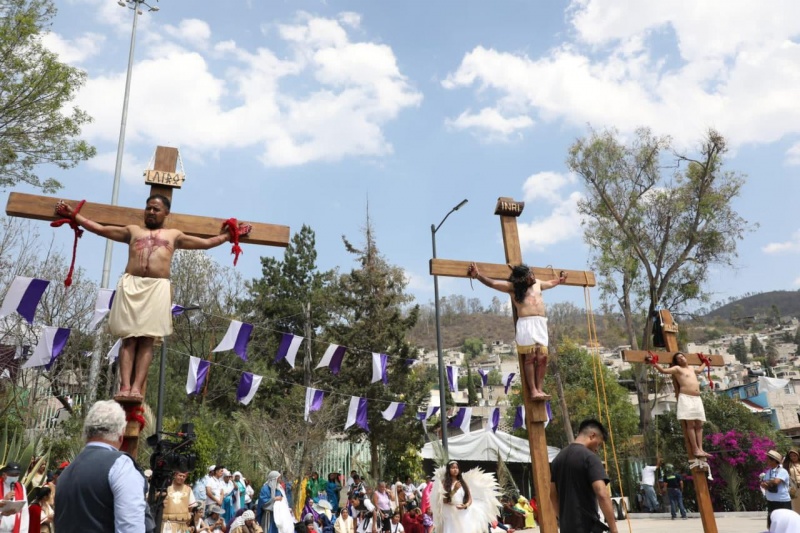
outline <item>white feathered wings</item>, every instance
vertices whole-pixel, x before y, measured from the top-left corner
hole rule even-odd
[[[498,500],[499,492],[499,487],[494,474],[484,472],[481,468],[477,467],[462,474],[472,499],[472,505],[462,512],[470,514],[469,523],[474,525],[474,529],[462,533],[484,533],[487,529],[489,523],[495,521],[502,503]],[[432,480],[434,484],[431,493],[430,504],[432,508],[434,522],[437,533],[444,531],[442,519],[444,502],[444,490],[442,481],[446,473],[446,466],[441,466],[436,469]]]

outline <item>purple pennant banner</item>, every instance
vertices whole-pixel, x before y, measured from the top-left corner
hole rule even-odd
[[[484,387],[488,386],[488,372],[482,369],[478,369],[477,371],[481,377],[482,387]]]
[[[216,352],[232,350],[243,360],[247,362],[247,346],[250,340],[251,334],[253,329],[253,325],[234,320],[232,320],[224,337],[217,347],[212,351]]]
[[[491,428],[492,432],[496,432],[498,428],[500,419],[500,407],[495,407],[492,412],[491,419]]]
[[[337,375],[340,371],[342,362],[346,351],[346,347],[333,344],[330,344],[316,368],[328,367],[333,375]]]
[[[448,385],[451,392],[458,392],[458,367],[452,366],[447,366],[446,369]]]
[[[346,430],[354,424],[355,424],[362,428],[365,432],[369,432],[367,416],[367,398],[351,397],[346,424],[344,429]]]
[[[319,390],[312,388],[306,388],[305,421],[309,421],[310,413],[321,409],[323,403],[324,391]]]
[[[243,372],[237,391],[237,401],[247,406],[251,402],[257,391],[262,380],[262,376],[257,375],[247,372]]]
[[[15,311],[21,315],[29,324],[33,323],[36,310],[44,292],[49,284],[49,281],[40,279],[17,276],[12,282],[0,307],[0,318],[7,316]]]
[[[524,406],[517,406],[515,419],[513,425],[513,429],[519,429],[525,426],[525,413]]]

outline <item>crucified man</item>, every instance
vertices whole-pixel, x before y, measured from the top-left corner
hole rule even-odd
[[[548,352],[548,339],[547,320],[545,316],[545,307],[542,297],[542,291],[552,288],[564,282],[567,278],[562,270],[558,279],[550,281],[537,280],[532,270],[524,264],[513,267],[511,275],[507,281],[492,279],[482,275],[475,263],[471,263],[468,274],[490,288],[513,295],[512,302],[517,312],[516,333],[517,352],[524,355],[524,366],[523,373],[530,398],[542,400],[550,398],[543,390],[543,383],[545,378]]]
[[[700,394],[700,387],[697,376],[703,372],[704,365],[710,365],[706,360],[697,369],[689,365],[685,356],[682,352],[676,352],[673,356],[671,364],[666,370],[650,354],[645,358],[646,362],[652,364],[657,371],[663,374],[668,374],[672,376],[677,400],[677,420],[686,420],[687,424],[686,432],[691,446],[694,457],[702,459],[710,456],[703,449],[703,424],[706,419],[704,408]]]
[[[172,293],[169,279],[172,257],[176,249],[206,250],[221,245],[229,240],[229,230],[224,228],[219,235],[209,238],[201,238],[187,235],[176,229],[164,228],[165,219],[169,215],[171,203],[167,197],[158,194],[148,197],[144,214],[144,227],[136,225],[120,226],[102,225],[76,213],[73,206],[61,201],[56,204],[55,209],[57,215],[70,218],[90,232],[114,241],[129,244],[129,253],[126,269],[117,286],[109,316],[109,329],[112,334],[123,339],[119,357],[120,390],[115,399],[141,401],[144,394],[148,368],[153,356],[153,348],[156,341],[172,333]],[[239,223],[239,235],[246,235],[251,229],[251,225]]]

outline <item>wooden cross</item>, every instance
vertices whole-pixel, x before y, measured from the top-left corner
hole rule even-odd
[[[542,533],[556,533],[558,529],[554,510],[550,501],[550,472],[544,423],[547,421],[545,402],[531,400],[524,378],[522,388],[526,415],[526,420],[532,465],[533,480],[537,498]],[[486,277],[501,280],[508,280],[512,266],[523,264],[518,231],[517,220],[524,207],[524,203],[503,197],[498,199],[494,213],[500,216],[501,226],[504,244],[506,264],[477,263],[480,271]],[[468,270],[471,262],[440,259],[432,259],[430,263],[430,274],[440,276],[469,277]],[[595,275],[589,271],[563,270],[567,276],[564,285],[577,286],[595,286]],[[530,267],[538,280],[547,281],[558,279],[562,269]],[[524,355],[519,354],[519,371],[524,372]],[[513,318],[516,325],[517,316],[514,308]]]
[[[160,194],[172,200],[172,188],[178,188],[183,184],[184,176],[176,172],[178,153],[177,148],[158,146],[155,153],[154,169],[145,171],[146,183],[151,184],[150,194]],[[49,221],[61,218],[54,214],[54,207],[59,198],[11,192],[7,203],[6,212],[9,216]],[[102,204],[86,203],[79,213],[84,216],[101,224],[113,226],[143,225],[143,206],[138,208],[129,208]],[[213,237],[220,233],[224,219],[171,213],[164,224],[165,228],[177,229],[186,234],[204,238]],[[290,232],[288,226],[260,223],[252,223],[252,230],[249,235],[240,237],[241,243],[286,247],[289,242]],[[123,448],[135,457],[138,449],[139,426],[137,422],[130,420],[126,429]],[[76,205],[77,201],[71,200],[71,204]]]
[[[694,467],[692,471],[694,485],[703,528],[705,533],[718,533],[712,504],[708,488],[707,478],[702,468]],[[671,314],[667,309],[659,312],[665,351],[656,352],[659,356],[664,355],[667,360],[671,360],[674,353],[679,351],[677,338],[678,326],[674,323]],[[622,356],[624,361],[631,363],[643,363],[650,352],[642,350],[622,350]],[[694,459],[693,450],[688,437],[686,421],[681,421],[686,449],[690,460]],[[685,353],[688,365],[700,365],[701,361],[698,354]],[[724,358],[719,355],[710,355],[711,365],[717,367],[724,366]]]

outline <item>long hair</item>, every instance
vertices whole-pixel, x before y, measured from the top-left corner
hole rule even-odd
[[[528,280],[531,274],[530,268],[526,264],[523,264],[512,267],[512,272],[508,280],[508,281],[512,283],[514,291],[514,299],[519,303],[523,303],[529,287],[530,287]]]
[[[450,471],[451,465],[459,463],[454,460],[447,462],[443,483],[444,491],[444,502],[449,504],[451,501],[453,481]],[[468,486],[463,478],[459,464],[459,472],[456,478],[456,481],[460,482],[464,492],[464,496],[463,501],[468,501],[470,494]]]

